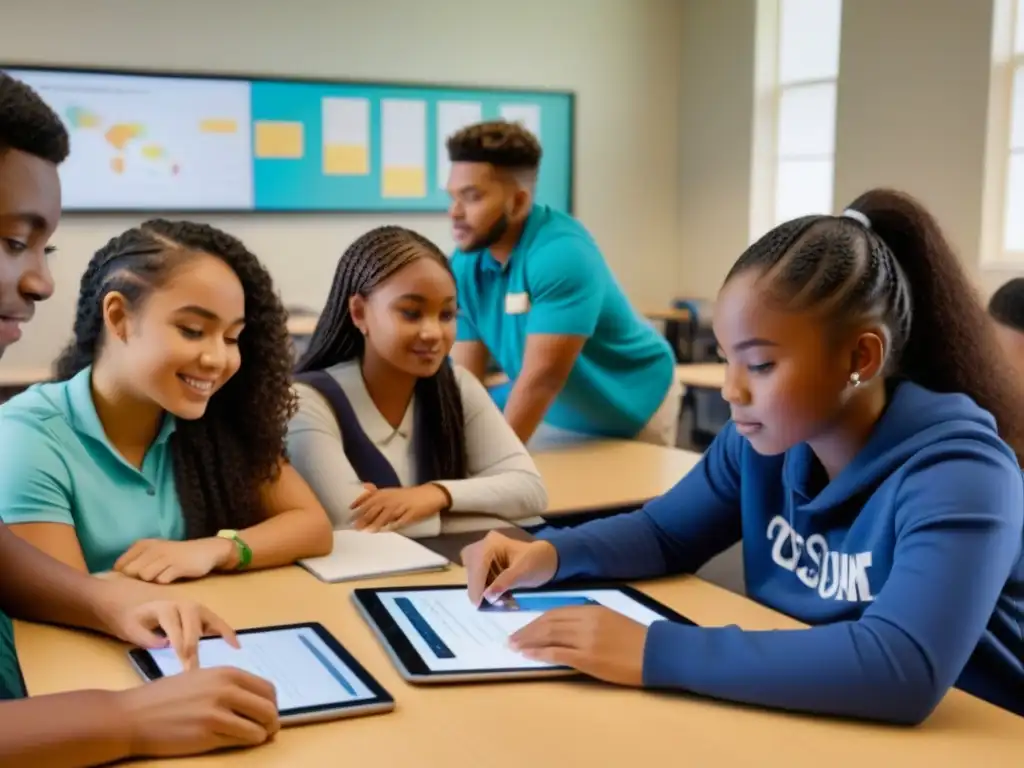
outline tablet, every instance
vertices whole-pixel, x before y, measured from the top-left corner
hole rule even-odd
[[[353,599],[402,676],[412,683],[445,683],[545,677],[577,674],[575,670],[529,659],[507,646],[509,636],[550,609],[576,605],[603,605],[646,625],[662,619],[693,625],[693,622],[631,587],[617,586],[580,589],[529,589],[512,591],[503,604],[476,607],[469,601],[466,586],[363,588],[353,589]]]
[[[394,699],[342,646],[320,623],[303,623],[237,630],[240,649],[234,648],[219,636],[200,639],[198,652],[200,667],[234,666],[268,680],[275,686],[281,724],[289,725],[386,712],[394,709]],[[154,649],[133,648],[128,652],[133,665],[147,681],[180,673],[183,667],[172,648]]]

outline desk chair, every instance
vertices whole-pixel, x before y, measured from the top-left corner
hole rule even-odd
[[[714,303],[707,300],[682,297],[676,299],[673,304],[674,308],[688,310],[691,317],[686,337],[681,337],[676,348],[678,360],[683,363],[722,362],[711,325]],[[682,410],[690,416],[690,443],[695,450],[704,450],[729,419],[729,408],[718,390],[691,387],[687,387]]]
[[[308,347],[311,337],[303,334],[292,334],[292,339],[295,361],[297,362],[305,352]],[[285,307],[288,317],[318,317],[319,311],[303,305],[286,305]]]

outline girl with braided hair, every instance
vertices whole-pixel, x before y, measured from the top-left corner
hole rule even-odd
[[[733,415],[697,467],[668,492],[639,511],[541,535],[534,543],[515,542],[493,533],[464,552],[471,600],[495,599],[510,588],[578,577],[634,579],[695,570],[733,544],[742,540],[748,596],[811,626],[770,632],[659,621],[648,626],[598,606],[550,611],[512,637],[512,645],[527,655],[623,684],[685,691],[767,707],[910,724],[923,722],[953,685],[1024,716],[1024,492],[1018,458],[1024,451],[1024,416],[1009,368],[1004,364],[984,310],[936,221],[919,203],[902,193],[875,189],[857,198],[841,216],[808,216],[779,225],[751,246],[731,269],[715,305],[713,327],[727,363],[724,393]]]
[[[278,566],[331,551],[332,534],[326,513],[302,478],[284,460],[284,437],[295,404],[290,388],[291,353],[284,311],[263,266],[238,240],[208,225],[155,219],[115,237],[94,255],[82,278],[73,339],[56,363],[57,381],[32,387],[0,408],[0,434],[21,448],[0,467],[0,514],[14,532],[56,558],[88,572],[112,570],[146,581],[165,583],[218,571]]]
[[[464,369],[453,366],[448,357],[454,340],[457,305],[454,280],[446,257],[435,244],[415,232],[396,226],[384,226],[366,233],[349,247],[338,263],[328,301],[297,371],[298,412],[289,428],[288,451],[295,468],[306,478],[327,510],[336,528],[352,527],[369,531],[401,529],[408,536],[431,536],[445,531],[486,529],[513,522],[536,525],[547,501],[544,486],[532,459],[482,385]]]

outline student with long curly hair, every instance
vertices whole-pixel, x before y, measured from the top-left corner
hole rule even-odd
[[[0,407],[0,515],[16,534],[65,563],[90,572],[113,570],[146,581],[165,583],[221,571],[278,566],[331,551],[331,526],[324,510],[300,475],[284,460],[284,438],[295,405],[290,386],[291,352],[285,313],[266,270],[238,240],[208,225],[155,219],[115,237],[94,255],[82,277],[73,339],[57,362],[57,381],[35,386]]]

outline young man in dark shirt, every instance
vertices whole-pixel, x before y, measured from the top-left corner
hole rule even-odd
[[[197,669],[196,648],[200,635],[219,634],[237,644],[231,628],[206,608],[187,601],[164,598],[157,588],[123,579],[103,579],[80,573],[43,554],[0,525],[0,766],[92,766],[132,757],[189,755],[229,746],[255,745],[266,741],[279,727],[275,693],[270,683],[232,668]],[[61,207],[58,167],[69,154],[69,136],[57,115],[28,86],[0,72],[0,354],[20,338],[22,325],[31,319],[36,303],[50,297],[54,288],[48,265],[51,238],[57,226]],[[175,646],[187,672],[126,691],[89,690],[27,698],[14,647],[12,626],[7,614],[22,619],[84,627],[145,647]]]

